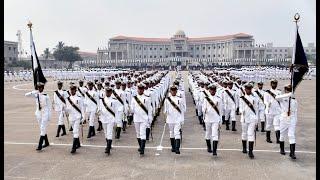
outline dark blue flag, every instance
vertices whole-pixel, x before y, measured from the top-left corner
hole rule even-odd
[[[294,92],[299,83],[302,81],[303,77],[309,69],[307,59],[304,50],[301,40],[298,30],[297,31],[296,42],[295,46],[293,59],[293,63],[290,68],[290,72],[292,73],[292,80],[291,78],[293,91]]]

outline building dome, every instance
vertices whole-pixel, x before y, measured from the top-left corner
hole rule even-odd
[[[178,30],[175,34],[174,36],[177,37],[185,37],[185,32],[181,30]]]

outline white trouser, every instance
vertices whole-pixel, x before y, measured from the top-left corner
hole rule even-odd
[[[144,122],[134,122],[135,126],[136,134],[137,138],[141,138],[141,140],[146,140],[146,123]]]
[[[295,130],[296,124],[290,123],[291,122],[282,121],[281,119],[280,124],[280,139],[278,140],[283,141],[284,141],[287,135],[288,135],[289,142],[290,144],[294,144],[296,143],[295,136]]]
[[[124,113],[123,112],[119,112],[119,118],[116,119],[116,126],[118,127],[122,127],[123,125],[122,121],[124,116]]]
[[[274,125],[274,120],[277,115],[273,114],[266,114],[266,126],[265,130],[267,131],[271,131],[272,125]]]
[[[40,129],[40,136],[45,136],[46,132],[47,124],[48,126],[49,122],[48,120],[43,118],[39,118],[38,120],[37,118]]]
[[[95,116],[96,116],[94,111],[92,112],[87,112],[87,113],[89,117],[89,126],[94,126],[94,124]]]
[[[105,138],[109,140],[112,140],[113,133],[113,129],[114,123],[112,122],[108,123],[102,123],[103,128],[104,130]]]
[[[274,118],[273,123],[274,129],[275,131],[280,130],[280,115],[276,115]]]
[[[71,125],[73,129],[73,136],[74,138],[78,138],[79,136],[80,123],[80,119],[76,120],[74,120],[70,121]]]
[[[255,122],[249,122],[251,123],[243,122],[241,123],[242,127],[242,140],[255,141]]]
[[[205,139],[208,140],[212,138],[213,141],[218,141],[219,139],[219,129],[218,131],[219,126],[219,122],[205,122],[206,130],[205,135]]]
[[[58,111],[59,116],[58,117],[58,125],[63,125],[64,123],[64,111]]]
[[[227,109],[229,108],[225,109],[225,120],[227,120],[236,121],[235,114],[235,110],[231,109]]]
[[[265,114],[265,110],[264,109],[260,109],[262,110],[259,110],[258,114],[259,114],[258,118],[258,122],[265,122],[266,118]]]
[[[179,123],[168,123],[169,128],[170,138],[181,139],[180,131],[181,127],[181,124]]]

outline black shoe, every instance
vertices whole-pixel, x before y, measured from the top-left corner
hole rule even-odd
[[[256,130],[258,133],[259,131],[258,125],[257,124],[255,131]]]
[[[206,131],[206,126],[204,121],[203,124],[202,123],[204,131]]]
[[[77,140],[76,138],[73,138],[73,144],[71,152],[72,154],[76,152]]]
[[[248,156],[252,159],[254,158],[253,151],[252,153],[253,149],[253,146],[254,142],[253,141],[249,141],[249,151]]]
[[[146,140],[141,140],[141,148],[140,155],[143,155],[144,153],[145,146]]]
[[[280,130],[276,130],[278,131],[275,131],[276,137],[276,143],[279,144],[281,142],[279,141],[280,135]]]
[[[61,125],[63,133],[60,135],[62,136],[66,135],[66,130],[65,125]]]
[[[272,143],[270,136],[271,131],[266,131],[266,140],[268,143]]]
[[[81,146],[80,142],[79,137],[75,139],[77,139],[77,144],[76,149],[80,148]]]
[[[211,141],[210,139],[206,139],[207,148],[207,152],[212,153],[211,144],[210,140]]]
[[[137,139],[139,146],[138,151],[141,152],[141,138],[137,138]]]
[[[98,125],[99,123],[97,130],[97,131],[101,131],[101,128],[102,124],[100,120],[98,120]]]
[[[91,134],[92,132],[91,136],[95,136],[96,135],[94,126],[91,126],[92,128]]]
[[[124,121],[123,124],[123,128],[122,129],[124,133],[126,131],[127,121]]]
[[[119,139],[120,139],[121,127],[116,127],[116,137],[114,138]]]
[[[265,128],[264,130],[265,126],[265,122],[261,122],[261,132],[265,132]]]
[[[60,131],[62,127],[61,126],[63,125],[58,125],[58,127],[56,137],[59,137],[60,135]]]
[[[235,129],[236,123],[236,121],[232,121],[232,131],[238,131]]]
[[[247,153],[247,141],[246,140],[242,140],[243,151],[241,152],[246,153]]]
[[[91,138],[91,137],[92,131],[91,133],[92,129],[92,126],[89,126],[89,128],[87,138]]]
[[[222,117],[222,124],[225,124],[226,123],[224,114]]]
[[[230,130],[229,127],[229,120],[226,120],[226,130]]]
[[[110,151],[112,142],[112,140],[110,140],[106,139],[107,143],[107,145],[105,153],[108,155],[110,155]]]
[[[280,141],[280,154],[285,155],[284,145],[284,141]]]
[[[201,125],[202,123],[201,116],[198,116],[199,122]]]
[[[42,150],[42,146],[45,136],[40,136],[40,137],[37,149],[35,149],[39,151]]]
[[[175,142],[174,138],[170,138],[171,145],[172,149],[171,147],[171,152],[175,152]]]
[[[213,156],[217,156],[217,150],[216,152],[217,148],[218,141],[213,141],[213,143],[211,144],[213,144],[212,148],[212,152]]]
[[[73,131],[73,129],[71,125],[69,131]]]
[[[290,144],[290,156],[292,159],[296,159],[295,152],[295,144]]]
[[[47,135],[46,133],[44,137],[45,145],[42,146],[42,148],[44,148],[50,145],[47,137]]]
[[[146,140],[149,141],[150,129],[151,128],[146,128]]]
[[[180,147],[180,139],[175,139],[175,150],[176,154],[180,154],[180,149],[179,151]]]

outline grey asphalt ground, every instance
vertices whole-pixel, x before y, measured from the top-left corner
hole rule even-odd
[[[40,152],[36,151],[39,135],[39,128],[34,116],[35,99],[24,97],[24,93],[32,90],[32,82],[7,82],[4,86],[4,170],[4,179],[138,179],[217,179],[221,180],[242,179],[250,180],[271,179],[311,180],[316,178],[316,91],[315,80],[304,80],[297,89],[296,96],[299,104],[296,134],[297,143],[296,150],[297,160],[291,160],[289,156],[289,144],[287,140],[285,146],[287,152],[285,156],[279,154],[279,145],[275,143],[270,144],[265,142],[265,133],[257,132],[257,141],[254,147],[255,159],[251,160],[247,155],[241,152],[241,124],[237,122],[237,132],[225,131],[225,126],[222,127],[221,138],[218,147],[218,156],[214,157],[206,151],[206,144],[204,138],[204,131],[196,116],[193,102],[187,86],[187,74],[185,70],[184,74],[187,104],[187,111],[185,115],[185,124],[183,130],[183,138],[181,154],[177,155],[170,151],[170,145],[168,128],[165,124],[163,114],[160,115],[153,129],[153,140],[147,142],[144,156],[140,157],[137,150],[137,144],[134,126],[128,127],[127,132],[121,134],[120,140],[113,140],[113,148],[109,157],[104,153],[105,141],[103,132],[98,132],[96,136],[90,139],[86,138],[88,126],[84,126],[84,139],[81,139],[82,145],[75,155],[70,154],[72,139],[72,132],[67,132],[67,136],[55,138],[56,131],[57,115],[54,111],[47,133],[51,145]],[[56,83],[50,79],[45,89],[49,94],[52,100]],[[282,80],[279,84],[279,88],[290,82]],[[272,140],[275,141],[275,135],[272,131]],[[264,87],[269,88],[269,82]]]

